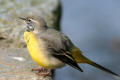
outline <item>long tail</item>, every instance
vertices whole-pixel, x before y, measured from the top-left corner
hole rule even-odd
[[[113,75],[118,76],[120,77],[119,75],[104,67],[90,60],[84,56],[83,56],[81,51],[77,48],[72,51],[72,55],[78,64],[79,63],[86,63],[91,65],[97,68],[109,73]]]
[[[93,66],[106,72],[116,76],[120,76],[119,75],[106,68],[92,61],[90,61],[87,63]]]

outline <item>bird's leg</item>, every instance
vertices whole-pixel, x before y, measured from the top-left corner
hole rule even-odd
[[[37,75],[45,77],[50,76],[51,76],[51,69],[49,69],[44,73],[37,73]]]
[[[42,67],[40,68],[35,68],[30,71],[38,71],[38,73],[43,72],[47,71],[46,70],[46,69]]]
[[[51,76],[51,69],[46,69],[42,67],[40,68],[32,69],[32,71],[38,71],[36,73],[37,75],[46,77],[47,76]]]

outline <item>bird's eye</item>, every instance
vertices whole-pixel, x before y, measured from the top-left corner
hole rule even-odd
[[[28,21],[31,22],[30,18]]]

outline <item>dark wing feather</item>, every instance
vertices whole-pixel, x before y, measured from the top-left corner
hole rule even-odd
[[[65,63],[81,71],[82,73],[82,70],[78,65],[72,56],[71,50],[72,50],[73,45],[69,38],[62,33],[59,32],[54,30],[55,29],[51,29],[47,30],[44,34],[45,35],[41,35],[40,38],[44,40],[47,44],[47,47],[49,51],[50,51],[52,55],[60,60]]]
[[[73,67],[73,68],[78,69],[79,71],[83,72],[83,70],[78,65],[72,56],[72,55],[70,55],[68,52],[66,53],[66,51],[62,50],[57,51],[57,53],[60,53],[60,54],[52,54],[54,57],[58,58],[60,60],[65,63]],[[63,54],[61,54],[62,52]],[[56,52],[56,51],[55,51]]]

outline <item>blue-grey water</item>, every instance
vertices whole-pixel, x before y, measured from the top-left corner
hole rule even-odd
[[[68,35],[75,45],[76,44],[83,52],[83,54],[92,60],[102,65],[107,68],[108,68],[117,73],[120,75],[120,0],[61,0],[63,9],[63,14],[61,23],[62,31],[67,35]],[[85,64],[80,64],[81,68],[85,71],[84,72],[80,72],[74,69],[69,66],[67,66],[61,69],[59,69],[56,71],[56,75],[55,79],[58,80],[115,80],[112,76],[108,74],[89,65]]]

